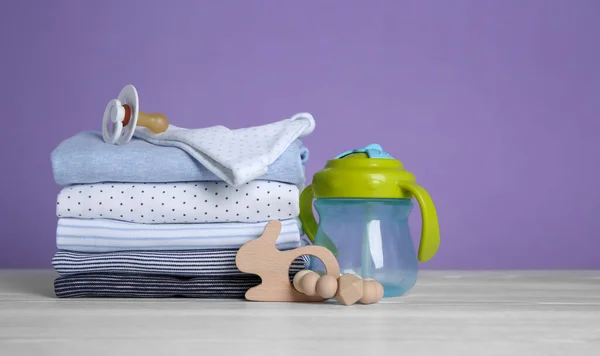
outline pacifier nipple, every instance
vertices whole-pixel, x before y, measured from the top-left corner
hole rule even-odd
[[[143,126],[147,128],[151,131],[156,134],[161,133],[167,130],[169,126],[169,122],[167,117],[161,113],[153,113],[149,114],[142,112],[138,112],[138,119],[137,126]]]
[[[163,113],[154,113],[150,114],[139,111],[138,116],[137,126],[142,126],[147,128],[155,134],[166,131],[169,125],[168,119]],[[111,109],[111,121],[114,123],[121,122],[124,127],[128,126],[132,117],[132,110],[131,105],[118,103]]]

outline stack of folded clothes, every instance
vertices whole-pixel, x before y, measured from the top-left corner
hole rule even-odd
[[[276,160],[269,165],[266,173],[257,179],[235,186],[224,181],[182,149],[157,145],[135,137],[126,145],[118,146],[105,143],[100,132],[83,132],[65,140],[51,154],[55,182],[62,186],[56,205],[58,218],[57,243],[58,250],[53,259],[53,266],[60,276],[55,280],[55,292],[58,297],[168,297],[182,296],[202,298],[243,298],[247,289],[260,283],[260,277],[239,272],[234,262],[237,251],[245,242],[260,237],[268,220],[280,220],[283,228],[276,244],[280,250],[297,248],[303,244],[301,227],[297,218],[299,213],[299,193],[305,182],[304,167],[308,158],[308,151],[299,139],[295,139]],[[308,266],[308,259],[301,257],[294,261],[290,269],[290,277]]]

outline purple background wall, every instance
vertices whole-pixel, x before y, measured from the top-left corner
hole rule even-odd
[[[345,150],[377,142],[402,161],[432,195],[439,212],[443,240],[439,254],[423,268],[600,268],[600,109],[600,2],[592,0],[366,1],[63,1],[4,0],[0,5],[0,95],[4,132],[0,150],[2,173],[0,267],[49,267],[55,248],[55,199],[59,189],[51,176],[50,153],[60,141],[82,130],[100,129],[103,109],[125,84],[134,84],[139,89],[145,111],[164,111],[178,126],[195,127],[222,124],[234,128],[269,123],[301,111],[310,111],[317,120],[317,130],[305,140],[311,151],[309,176],[322,167],[327,159]]]

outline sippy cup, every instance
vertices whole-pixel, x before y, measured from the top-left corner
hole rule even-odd
[[[416,184],[414,175],[404,169],[402,163],[383,151],[380,145],[372,144],[364,148],[345,152],[328,161],[324,169],[315,174],[311,184],[302,191],[300,198],[300,217],[305,233],[314,244],[328,248],[337,257],[341,273],[350,273],[379,281],[384,286],[384,297],[399,296],[410,290],[417,280],[418,262],[426,262],[435,255],[439,246],[439,229],[437,213],[432,200],[426,190]],[[417,256],[410,234],[408,219],[413,206],[412,198],[416,198],[422,214],[422,232]],[[325,272],[325,268],[319,259],[311,258],[311,269],[318,272]],[[315,197],[314,205],[319,217],[318,225],[313,215],[313,201]]]

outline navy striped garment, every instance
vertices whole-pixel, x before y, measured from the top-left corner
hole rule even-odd
[[[243,299],[246,291],[250,288],[260,284],[260,277],[251,275],[220,277],[209,277],[181,278],[165,276],[152,276],[105,274],[88,274],[86,275],[75,275],[58,277],[54,283],[56,297],[62,298],[89,297],[151,298],[183,297],[196,298],[227,299]],[[290,273],[290,284],[293,277],[294,273]]]
[[[222,277],[227,276],[240,276],[245,275],[236,268],[235,259],[238,249],[227,249],[225,250],[195,250],[173,251],[120,251],[100,253],[90,253],[59,250],[53,257],[52,264],[55,270],[62,276],[76,274],[105,274],[162,275],[187,277],[204,276]],[[290,271],[295,273],[309,267],[309,256],[301,256],[291,263]]]

